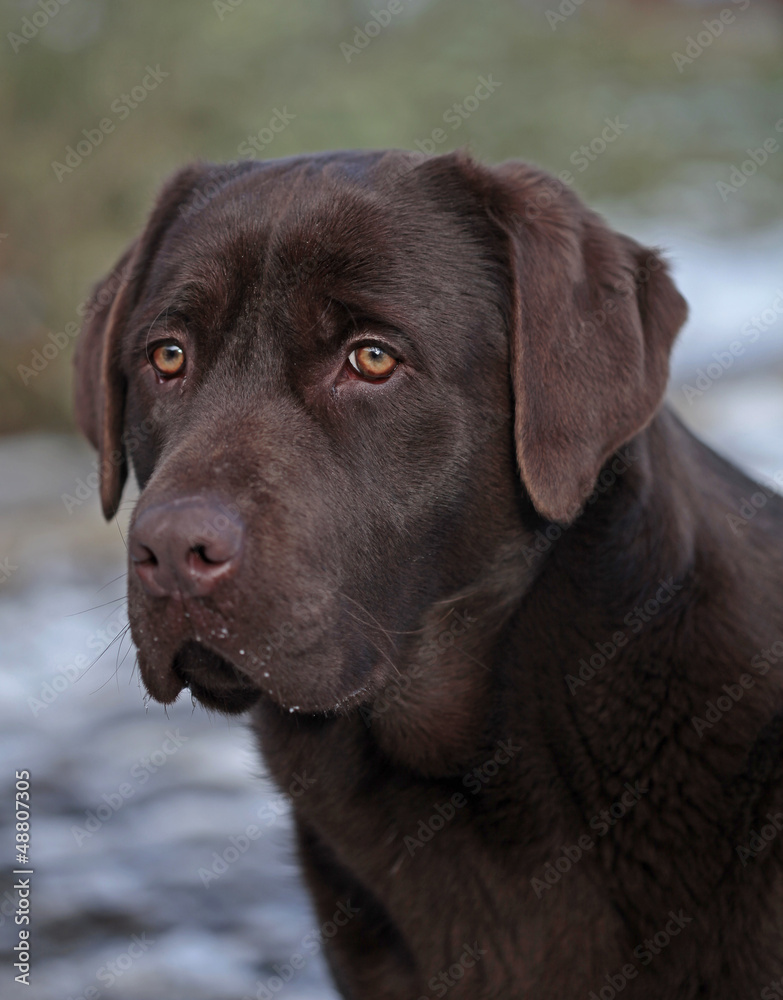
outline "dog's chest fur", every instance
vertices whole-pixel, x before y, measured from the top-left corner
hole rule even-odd
[[[581,994],[605,985],[604,974],[634,962],[640,978],[633,997],[659,997],[665,969],[642,961],[623,937],[623,916],[608,894],[603,869],[612,838],[601,839],[601,825],[588,831],[593,846],[581,850],[572,830],[564,830],[546,795],[554,780],[546,764],[510,740],[489,747],[466,772],[452,779],[412,783],[404,770],[383,759],[360,721],[343,719],[317,726],[284,716],[275,709],[257,709],[262,748],[274,780],[290,794],[300,839],[319,842],[329,865],[340,872],[342,901],[361,906],[366,894],[377,901],[408,948],[422,976],[418,990],[434,989],[466,952],[481,957],[447,988],[454,998],[535,996],[539,1000]],[[539,801],[527,802],[514,798],[519,786],[542,786]],[[695,943],[684,931],[680,940],[672,938],[668,950],[691,954]],[[557,877],[560,891],[551,891]],[[626,874],[633,867],[624,859]]]

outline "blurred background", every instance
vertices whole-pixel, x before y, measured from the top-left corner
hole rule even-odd
[[[0,7],[0,722],[2,802],[11,803],[14,769],[31,770],[33,992],[35,1000],[218,1000],[331,997],[318,947],[295,973],[287,962],[317,925],[296,876],[286,803],[268,786],[242,723],[213,718],[182,700],[170,711],[144,703],[124,625],[124,522],[102,522],[94,478],[94,455],[74,434],[70,400],[72,350],[85,297],[140,227],[166,173],[194,158],[224,161],[347,147],[401,147],[441,153],[461,146],[489,162],[520,156],[560,175],[617,228],[666,250],[692,315],[675,352],[669,397],[688,425],[764,483],[783,469],[783,5],[762,0],[724,0],[717,3],[615,0],[376,0],[166,0],[9,0]],[[23,994],[11,976],[11,816],[1,809],[0,930],[4,960],[2,997]]]

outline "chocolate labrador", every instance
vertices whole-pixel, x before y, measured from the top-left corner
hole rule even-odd
[[[77,351],[76,410],[79,425],[100,452],[102,511],[113,517],[130,466],[142,489],[129,534],[129,615],[142,677],[151,697],[169,704],[187,687],[208,709],[250,713],[266,763],[280,788],[291,792],[301,861],[322,925],[331,970],[341,993],[352,1000],[623,998],[740,1000],[783,994],[783,685],[783,501],[698,442],[662,404],[671,346],[687,310],[659,255],[614,232],[553,177],[516,161],[489,169],[460,154],[430,157],[393,151],[332,153],[273,161],[184,168],[167,183],[144,229],[119,262],[123,282],[98,287]]]

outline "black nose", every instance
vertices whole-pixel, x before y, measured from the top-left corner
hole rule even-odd
[[[157,597],[179,594],[200,597],[208,595],[221,583],[235,574],[241,560],[244,541],[244,527],[239,516],[217,501],[200,498],[183,498],[149,507],[136,518],[129,536],[129,554],[134,569],[147,593]]]

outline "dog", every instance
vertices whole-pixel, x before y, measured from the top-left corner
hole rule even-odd
[[[486,167],[462,152],[431,157],[404,151],[357,151],[184,168],[167,182],[145,227],[94,295],[76,351],[75,414],[100,455],[102,508],[112,519],[131,466],[141,490],[129,531],[128,611],[141,675],[151,697],[169,705],[185,687],[209,710],[250,714],[266,765],[280,789],[291,793],[299,857],[320,920],[334,982],[350,1000],[623,998],[741,1000],[783,993],[783,763],[783,501],[697,441],[663,403],[670,351],[687,309],[659,253],[613,231],[562,183],[521,161]]]

